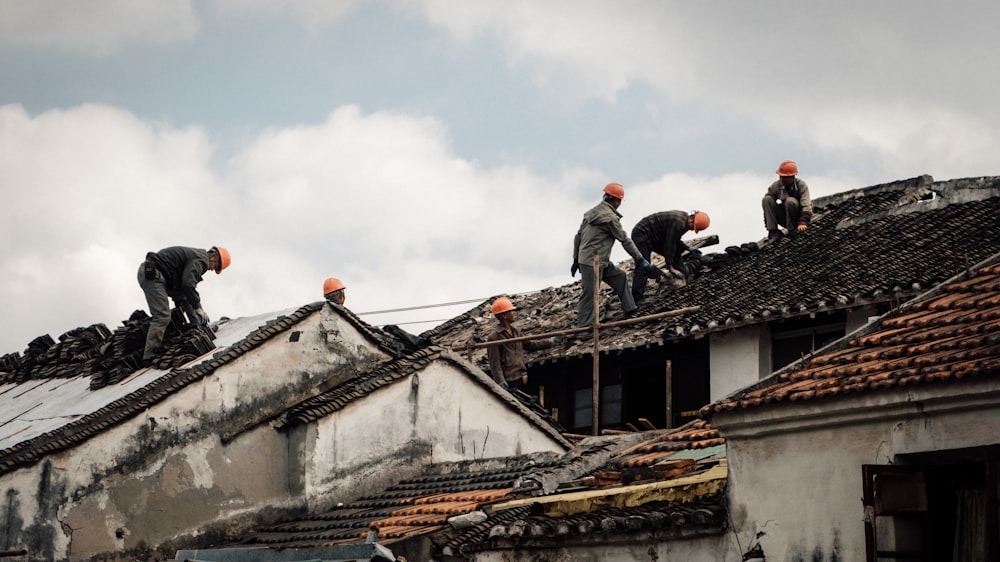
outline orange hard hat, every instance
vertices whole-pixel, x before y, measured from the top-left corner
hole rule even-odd
[[[345,285],[337,278],[332,277],[325,280],[323,286],[323,294],[326,295],[336,291],[345,289]]]
[[[793,161],[787,160],[780,164],[776,172],[780,176],[796,176],[798,172],[797,164]]]
[[[624,190],[622,185],[618,183],[609,183],[604,187],[603,192],[616,198],[620,200],[624,200]]]
[[[210,251],[215,251],[219,256],[219,264],[215,271],[218,275],[223,270],[227,268],[231,263],[231,256],[228,250],[220,246],[212,246]]]
[[[710,219],[706,212],[699,211],[695,211],[693,214],[693,229],[695,233],[697,233],[708,228],[710,224]]]
[[[499,297],[492,302],[491,310],[494,315],[498,315],[508,311],[515,310],[515,308],[511,302],[507,297]]]

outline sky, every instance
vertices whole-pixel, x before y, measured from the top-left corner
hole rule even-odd
[[[991,62],[1000,49],[998,2],[685,2],[662,0],[370,0],[0,0],[0,355],[23,351],[34,338],[101,323],[114,330],[137,309],[147,309],[135,272],[147,252],[175,245],[229,248],[233,265],[199,284],[205,310],[213,320],[291,309],[322,299],[323,279],[335,275],[347,286],[347,306],[372,325],[396,324],[417,334],[495,295],[521,293],[571,283],[572,241],[584,211],[598,203],[605,183],[623,183],[622,223],[628,232],[645,214],[672,209],[707,211],[720,242],[707,253],[765,237],[760,200],[782,160],[795,160],[814,197],[929,174],[938,180],[1000,174],[1000,75]],[[629,258],[618,246],[613,260]]]

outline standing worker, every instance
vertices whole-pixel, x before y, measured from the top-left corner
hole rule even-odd
[[[701,211],[695,211],[690,214],[683,211],[674,210],[655,213],[640,220],[632,230],[631,237],[643,258],[649,261],[653,251],[663,256],[672,276],[685,281],[688,275],[683,260],[683,253],[688,248],[680,239],[686,232],[693,230],[696,234],[708,228],[710,221],[709,216]],[[637,303],[642,300],[646,287],[647,271],[637,267],[633,273],[632,294],[633,300]]]
[[[798,231],[806,230],[811,220],[813,210],[807,184],[796,177],[798,173],[797,164],[793,161],[787,160],[782,162],[776,172],[780,179],[770,185],[762,201],[765,226],[768,232],[768,241],[774,241],[783,237],[779,226],[783,226],[791,232],[794,228]]]
[[[183,311],[190,323],[200,325],[208,325],[209,318],[202,308],[200,298],[196,288],[204,273],[210,269],[218,274],[231,264],[230,253],[224,248],[215,245],[208,250],[179,246],[175,246],[148,253],[138,272],[138,282],[145,295],[151,318],[147,333],[143,356],[143,365],[148,367],[163,350],[163,339],[171,318],[170,297],[174,300],[175,305]]]
[[[333,303],[343,306],[346,299],[345,291],[346,287],[338,278],[331,277],[325,280],[323,286],[323,293],[326,300]]]
[[[524,356],[524,349],[533,350],[549,348],[552,342],[542,341],[525,341],[523,342],[508,342],[487,346],[487,354],[492,378],[499,384],[512,390],[517,389],[526,384],[528,379]],[[514,313],[516,309],[507,297],[499,297],[491,304],[491,310],[499,322],[496,331],[488,337],[486,341],[500,341],[520,337],[521,333],[513,324],[515,317]]]
[[[619,183],[609,183],[604,188],[603,201],[585,213],[582,222],[574,239],[574,250],[571,274],[575,276],[578,269],[581,273],[581,294],[578,306],[577,326],[582,327],[595,323],[594,292],[599,289],[595,285],[593,263],[594,255],[599,256],[600,278],[614,289],[620,300],[623,313],[626,317],[633,315],[637,307],[627,289],[627,275],[610,262],[610,256],[614,242],[617,239],[636,262],[636,269],[649,270],[651,266],[622,228],[620,221],[621,215],[617,211],[624,197],[624,189]]]

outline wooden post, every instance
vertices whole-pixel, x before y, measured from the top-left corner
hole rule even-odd
[[[596,436],[599,435],[599,412],[600,408],[599,395],[600,391],[599,362],[600,295],[600,284],[601,280],[600,261],[599,256],[595,253],[593,260],[594,281],[593,296],[594,315],[593,330],[593,375],[592,404],[593,410],[592,435]]]
[[[667,360],[665,365],[666,389],[666,406],[665,410],[666,414],[665,428],[670,430],[673,426],[672,421],[673,414],[672,409],[672,360]]]

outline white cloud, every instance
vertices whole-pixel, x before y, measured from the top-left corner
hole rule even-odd
[[[338,23],[355,10],[359,3],[357,0],[212,0],[211,4],[225,17],[231,17],[235,15],[244,15],[259,18],[288,18],[304,28],[313,32],[319,31],[323,28]]]
[[[197,33],[199,25],[190,0],[75,0],[68,2],[61,0],[0,0],[0,42],[15,45],[46,48],[75,52],[81,51],[102,54],[117,50],[125,44],[162,44],[190,39]]]
[[[321,299],[321,281],[332,274],[346,281],[355,310],[384,309],[526,291],[567,282],[573,234],[585,205],[572,205],[572,192],[585,180],[598,194],[602,180],[587,170],[568,171],[563,177],[547,178],[517,167],[484,168],[453,155],[444,126],[431,118],[381,112],[366,114],[352,106],[337,109],[322,123],[261,132],[218,174],[210,142],[198,128],[176,129],[143,121],[126,112],[105,106],[89,105],[32,116],[18,105],[0,106],[0,136],[5,204],[0,220],[20,242],[4,244],[0,258],[0,293],[16,296],[9,308],[10,329],[0,336],[0,349],[19,351],[35,336],[102,322],[113,328],[144,303],[134,273],[145,252],[176,244],[206,247],[219,243],[232,251],[233,265],[221,275],[208,274],[199,288],[211,317],[241,316],[296,306]],[[392,318],[374,317],[373,322],[392,322]],[[423,318],[442,314],[431,310]]]
[[[787,2],[711,3],[666,3],[653,0],[533,2],[529,0],[460,4],[439,0],[425,0],[425,17],[461,42],[498,40],[515,70],[531,77],[547,94],[575,107],[595,97],[614,104],[624,91],[641,84],[658,90],[664,105],[693,104],[706,110],[753,120],[773,137],[811,149],[836,150],[847,159],[869,159],[881,165],[883,175],[923,173],[927,158],[940,163],[936,173],[967,175],[990,173],[1000,141],[992,132],[1000,128],[1000,107],[993,102],[1000,78],[984,66],[989,54],[1000,50],[1000,36],[988,28],[1000,15],[1000,4],[983,2],[958,5],[936,2],[843,4],[820,4],[790,8]]]

